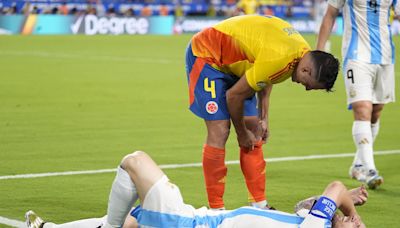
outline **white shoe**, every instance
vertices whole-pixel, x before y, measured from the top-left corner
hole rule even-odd
[[[34,212],[30,210],[31,211],[26,212],[25,215],[26,223],[28,228],[42,228],[44,224],[44,221]]]
[[[361,182],[365,182],[366,180],[367,175],[367,171],[365,169],[363,165],[359,164],[355,164],[351,166],[349,170],[349,176],[352,178],[357,180]]]
[[[375,189],[380,186],[383,182],[383,177],[379,175],[377,170],[370,169],[366,177],[366,183],[370,189]]]

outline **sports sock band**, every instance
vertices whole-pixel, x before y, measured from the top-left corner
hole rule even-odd
[[[225,187],[225,178],[227,174],[227,168],[225,164],[225,149],[217,148],[204,144],[203,149],[203,170],[205,181],[208,200],[210,208],[223,208],[224,206],[223,198]]]
[[[249,194],[249,202],[258,202],[266,200],[265,194],[265,190],[266,178],[265,173],[266,163],[264,159],[262,148],[262,142],[259,142],[255,145],[253,150],[249,150],[243,147],[240,148],[240,161],[241,169],[245,179]]]

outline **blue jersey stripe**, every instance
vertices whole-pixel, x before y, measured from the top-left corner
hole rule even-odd
[[[367,21],[369,33],[370,40],[371,54],[371,63],[376,64],[380,64],[382,61],[381,41],[380,34],[379,22],[380,8],[380,0],[377,0],[376,4],[378,4],[374,7],[370,6],[371,5],[368,6],[367,15]]]
[[[395,62],[395,47],[393,41],[392,35],[391,26],[389,19],[390,19],[390,15],[391,7],[389,7],[388,10],[388,23],[387,21],[388,26],[389,36],[391,48],[392,64],[396,63]],[[396,5],[397,1],[398,0],[394,0],[392,4],[393,8]]]
[[[356,17],[354,13],[354,11],[353,0],[348,0],[347,3],[349,7],[350,18],[351,22],[350,27],[351,25],[351,36],[350,43],[345,56],[345,60],[343,61],[347,62],[348,59],[356,59],[357,57],[357,50],[356,52],[358,45],[358,30],[356,21]]]
[[[211,228],[216,227],[223,222],[223,220],[241,215],[253,215],[268,218],[282,222],[290,224],[301,224],[304,218],[294,215],[288,215],[275,213],[268,210],[260,210],[249,208],[240,208],[230,212],[217,215],[213,216],[203,216],[187,217],[183,216],[152,211],[142,209],[138,219],[139,224],[143,225],[163,228],[172,227],[194,227],[202,225],[206,225]]]

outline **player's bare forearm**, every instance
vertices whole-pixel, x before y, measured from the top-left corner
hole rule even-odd
[[[269,106],[269,99],[272,89],[272,84],[270,84],[262,90],[258,92],[257,91],[258,104],[259,118],[262,119],[266,119],[268,118]]]
[[[243,112],[244,102],[246,98],[253,96],[255,92],[249,85],[244,75],[234,86],[227,91],[226,96],[228,109],[238,137],[238,141],[240,146],[248,147],[252,147],[253,145],[251,137],[255,137],[250,134],[246,128],[243,116]]]
[[[333,200],[334,200],[337,205],[337,206],[342,212],[345,216],[352,216],[357,215],[357,212],[350,194],[346,188],[342,183],[338,181],[333,181],[335,182],[330,183],[323,193],[323,196],[326,196]]]
[[[260,129],[260,135],[259,135],[264,143],[265,143],[269,135],[269,125],[268,121],[269,115],[269,100],[272,89],[272,84],[268,85],[267,86],[267,87],[257,93],[258,103],[258,115],[260,122],[259,121]]]
[[[317,49],[320,50],[324,50],[325,45],[330,35],[337,16],[339,12],[339,10],[329,5],[326,13],[321,24],[320,30],[318,36],[317,45]]]
[[[243,114],[244,98],[238,94],[234,93],[235,92],[228,91],[226,96],[227,98],[227,104],[230,115],[236,131],[237,135],[244,134],[246,130]]]

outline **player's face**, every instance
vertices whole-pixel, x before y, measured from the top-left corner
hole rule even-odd
[[[325,89],[324,85],[320,83],[316,80],[317,70],[316,70],[309,54],[306,54],[300,61],[294,71],[292,77],[292,81],[294,82],[301,83],[305,88],[307,90]]]
[[[333,219],[333,228],[365,228],[365,226],[362,222],[358,221],[357,222],[354,218],[352,219],[351,217],[341,216],[335,215],[335,217]]]
[[[320,83],[316,80],[316,73],[312,65],[301,66],[299,62],[299,66],[296,68],[295,72],[292,77],[292,81],[299,83],[300,83],[306,88],[304,89],[308,90],[325,89],[324,85]]]

